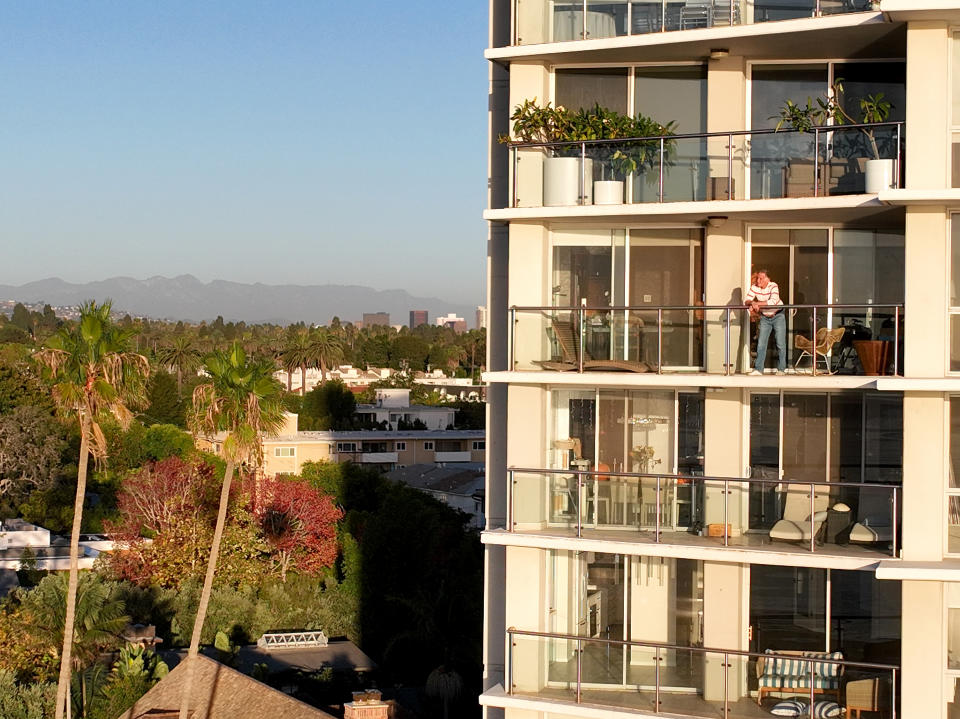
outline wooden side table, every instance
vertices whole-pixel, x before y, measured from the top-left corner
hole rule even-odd
[[[891,342],[883,340],[861,340],[852,342],[856,351],[865,375],[885,375],[889,359]]]

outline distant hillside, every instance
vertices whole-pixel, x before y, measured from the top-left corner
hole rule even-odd
[[[104,300],[111,297],[116,309],[153,318],[191,321],[212,320],[221,314],[226,321],[265,322],[284,324],[301,321],[306,323],[327,324],[335,315],[344,321],[360,320],[364,312],[390,312],[391,324],[407,324],[410,309],[428,310],[431,323],[434,317],[452,312],[464,317],[469,328],[475,325],[475,306],[447,302],[437,298],[414,297],[404,290],[377,290],[363,286],[315,285],[284,285],[248,284],[217,280],[205,284],[189,274],[171,278],[157,276],[143,280],[121,277],[83,284],[69,283],[55,277],[18,286],[0,285],[0,300],[9,299],[25,302],[44,302],[55,306],[74,305],[88,299]]]

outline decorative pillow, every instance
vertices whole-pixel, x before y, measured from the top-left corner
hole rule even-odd
[[[850,507],[844,503],[837,503],[831,508],[835,511],[840,512],[846,512],[850,511]]]
[[[802,701],[793,699],[781,701],[772,708],[770,713],[775,716],[792,717],[798,717],[807,714],[807,704]]]
[[[814,705],[813,715],[815,719],[830,719],[842,716],[842,708],[838,703],[831,701],[817,701]]]
[[[828,513],[825,509],[824,511],[816,512],[813,516],[813,520],[816,522],[822,522],[826,520],[828,516]]]

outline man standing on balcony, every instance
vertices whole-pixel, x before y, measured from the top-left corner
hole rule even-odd
[[[777,283],[770,280],[766,268],[756,271],[756,283],[751,285],[745,297],[750,311],[758,316],[759,326],[756,359],[754,369],[748,374],[757,376],[763,374],[769,337],[772,330],[774,334],[778,352],[778,375],[784,375],[786,368],[786,320]]]

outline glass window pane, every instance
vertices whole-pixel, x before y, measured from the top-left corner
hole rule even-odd
[[[950,317],[950,372],[956,372],[960,371],[960,314],[952,314]]]
[[[955,125],[960,125],[960,34],[953,35],[953,46],[952,53],[953,57],[952,74],[952,80],[953,84],[952,93],[952,123]]]
[[[585,108],[592,108],[596,103],[610,110],[626,114],[627,110],[627,69],[603,69],[585,68],[583,69],[567,69],[557,70],[555,74],[555,105],[561,106],[574,110]]]
[[[810,394],[784,394],[783,425],[783,467],[784,477],[789,480],[826,481],[826,449],[827,443],[826,396]]]
[[[950,305],[956,307],[960,307],[960,214],[955,214],[951,216],[951,294]]]
[[[950,459],[949,486],[953,488],[960,488],[960,396],[951,397],[950,404]]]
[[[751,398],[750,417],[750,477],[775,480],[779,477],[780,400],[778,394],[753,394]],[[779,518],[779,506],[775,483],[764,484],[752,483],[750,489],[749,523],[751,529],[770,529]]]
[[[676,121],[676,133],[689,134],[706,132],[707,89],[706,68],[701,65],[694,66],[637,68],[635,72],[635,110],[663,124]]]
[[[950,553],[960,553],[960,496],[954,495],[949,495],[947,505],[948,516],[947,519],[947,530],[948,534],[947,543],[947,551]]]

